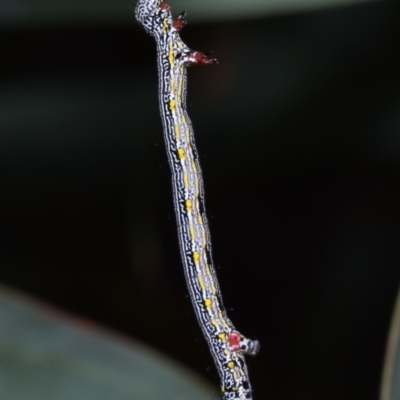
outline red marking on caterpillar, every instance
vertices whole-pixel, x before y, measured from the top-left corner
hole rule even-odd
[[[213,58],[210,57],[211,54],[197,51],[191,51],[188,56],[188,63],[191,65],[203,65],[216,64],[218,63],[217,59]]]
[[[170,9],[170,6],[166,3],[168,2],[162,1],[159,6],[161,9],[166,10]]]
[[[175,28],[179,33],[183,28],[187,23],[186,19],[185,21],[186,11],[184,11],[173,21],[172,25],[174,29]]]
[[[238,332],[236,331],[232,331],[229,335],[228,341],[231,348],[235,351],[240,351],[240,343],[242,335]]]

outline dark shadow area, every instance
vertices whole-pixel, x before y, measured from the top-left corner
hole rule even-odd
[[[379,2],[319,12],[231,23],[193,26],[190,22],[181,36],[194,49],[215,51],[220,65],[189,70],[189,107],[202,164],[215,261],[226,308],[242,334],[260,339],[261,353],[248,361],[255,399],[292,400],[377,400],[387,331],[399,282],[400,126],[400,5],[395,2]],[[49,28],[3,31],[0,89],[0,281],[143,341],[196,370],[218,387],[218,380],[208,349],[195,319],[185,285],[177,240],[170,181],[158,109],[155,43],[132,21],[132,27]]]

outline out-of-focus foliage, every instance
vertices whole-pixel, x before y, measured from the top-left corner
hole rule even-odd
[[[396,400],[400,398],[400,292],[399,290],[393,316],[388,341],[386,351],[384,366],[380,400]]]
[[[53,309],[39,307],[0,287],[0,398],[10,400],[182,400],[202,400],[209,399],[211,390],[191,374],[154,351],[136,342],[123,340],[109,333],[100,331],[85,320],[75,320],[57,315]]]
[[[15,26],[19,25],[68,24],[110,24],[132,23],[134,6],[137,0],[70,0],[66,1],[56,0],[2,0],[0,7],[0,25]],[[278,14],[304,11],[364,2],[373,0],[243,0],[221,0],[217,1],[209,0],[198,1],[186,0],[170,0],[170,4],[176,10],[190,8],[190,15],[191,21],[200,20],[220,20],[239,19],[257,17],[263,17],[270,14]]]

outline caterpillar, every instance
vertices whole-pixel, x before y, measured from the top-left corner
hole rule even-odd
[[[223,400],[235,400],[252,399],[252,391],[244,354],[256,355],[260,349],[259,341],[247,339],[237,331],[228,316],[222,302],[221,293],[212,260],[210,233],[205,211],[203,179],[191,121],[188,115],[186,103],[187,81],[186,68],[192,65],[201,65],[216,64],[217,60],[206,53],[191,50],[181,39],[179,33],[186,23],[184,12],[173,20],[169,5],[163,0],[139,0],[135,10],[136,19],[142,24],[146,32],[155,38],[157,47],[157,56],[159,87],[159,104],[168,159],[172,174],[173,197],[177,223],[180,249],[187,284],[190,296],[197,319],[208,344],[220,377]]]

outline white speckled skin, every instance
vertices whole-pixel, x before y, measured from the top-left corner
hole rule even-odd
[[[253,398],[244,354],[256,354],[259,349],[258,341],[249,340],[236,331],[223,306],[221,294],[212,260],[210,234],[205,210],[203,180],[191,122],[187,112],[186,104],[187,66],[193,64],[207,64],[217,62],[203,53],[191,51],[180,38],[179,31],[184,24],[174,24],[169,7],[166,3],[159,0],[139,0],[136,9],[136,17],[148,33],[156,38],[159,82],[159,100],[168,160],[171,168],[175,211],[178,225],[178,235],[185,275],[192,303],[200,326],[206,339],[221,379],[221,389],[224,400],[248,400]],[[184,14],[177,19],[182,22]]]

